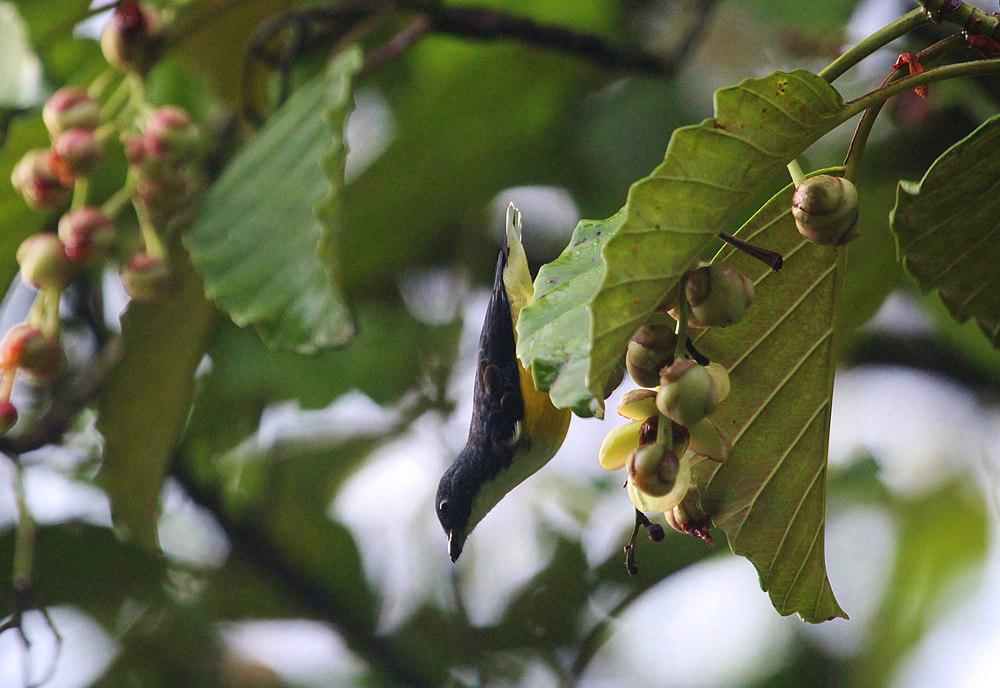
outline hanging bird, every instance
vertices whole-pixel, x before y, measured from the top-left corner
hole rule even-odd
[[[507,211],[506,240],[498,258],[493,288],[480,338],[474,387],[473,412],[467,443],[440,480],[436,500],[436,512],[448,538],[449,555],[454,563],[459,557],[469,534],[484,516],[511,490],[546,464],[561,446],[569,426],[570,411],[555,408],[547,394],[536,389],[531,374],[522,367],[516,355],[515,325],[520,311],[531,299],[533,287],[521,239],[521,213],[511,204]]]

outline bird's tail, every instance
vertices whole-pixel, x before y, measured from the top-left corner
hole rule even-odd
[[[533,284],[525,252],[521,240],[521,214],[512,202],[507,209],[504,240],[498,265],[498,270],[503,270],[503,283],[506,290],[511,309],[512,320],[516,324],[521,309],[530,302],[533,292]]]

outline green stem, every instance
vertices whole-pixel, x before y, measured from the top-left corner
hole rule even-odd
[[[86,177],[81,177],[75,180],[71,205],[71,211],[80,209],[86,205],[89,191],[89,179]]]
[[[1000,74],[1000,58],[995,58],[948,65],[927,70],[919,74],[908,76],[846,103],[842,118],[845,121],[868,109],[881,104],[890,98],[918,86],[952,78],[993,74]]]
[[[58,337],[60,325],[59,314],[59,309],[62,289],[58,287],[46,288],[42,293],[45,303],[44,320],[41,328],[45,336],[52,338]]]
[[[930,15],[922,7],[913,10],[872,34],[841,55],[821,71],[818,75],[829,82],[833,81],[874,52],[930,20]]]
[[[957,8],[945,12],[950,0],[919,0],[926,10],[932,14],[935,20],[948,22],[959,27],[969,33],[995,38],[1000,38],[1000,15],[992,14],[961,1]]]
[[[144,242],[145,250],[150,255],[161,259],[165,259],[167,254],[165,245],[163,243],[146,210],[139,202],[134,204],[139,220],[140,232]]]
[[[865,111],[860,121],[851,142],[849,150],[845,159],[845,172],[844,177],[853,181],[869,138],[878,117],[884,105],[884,101]],[[928,47],[918,53],[917,58],[922,64],[939,59],[964,48],[966,44],[965,37],[959,34],[954,34]],[[880,89],[902,78],[907,74],[904,70],[893,70],[883,82]]]
[[[136,190],[137,183],[133,176],[129,176],[124,186],[107,200],[102,206],[102,213],[110,219],[116,218],[133,198]]]
[[[674,359],[679,360],[687,357],[686,349],[688,324],[688,306],[686,294],[686,288],[687,276],[686,274],[679,280],[678,287],[678,317],[675,330],[677,337],[674,354]]]
[[[129,97],[131,87],[128,78],[124,78],[117,86],[102,106],[100,110],[100,121],[106,121],[112,119],[115,115],[127,101]]]
[[[30,588],[33,566],[36,525],[27,503],[26,493],[23,476],[23,468],[19,461],[11,461],[14,465],[13,482],[18,518],[15,536],[15,550],[13,559],[12,580],[14,590],[19,593],[23,593]]]
[[[794,159],[788,163],[787,167],[792,180],[795,186],[797,187],[805,181],[807,177],[800,164],[796,159]]]

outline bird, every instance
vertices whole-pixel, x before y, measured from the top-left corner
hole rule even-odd
[[[440,480],[436,496],[436,513],[448,539],[448,552],[452,562],[457,562],[470,533],[486,514],[510,491],[545,465],[555,454],[564,441],[570,423],[570,411],[556,408],[546,392],[538,390],[531,375],[518,360],[516,352],[516,322],[521,309],[530,302],[533,287],[521,239],[521,215],[512,204],[508,207],[505,240],[498,256],[493,286],[480,337],[473,394],[473,412],[466,444]]]

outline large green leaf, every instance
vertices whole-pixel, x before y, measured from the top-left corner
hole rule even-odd
[[[303,354],[346,343],[356,332],[348,309],[330,275],[335,250],[332,245],[339,207],[336,199],[342,185],[344,146],[341,127],[351,102],[350,90],[351,76],[362,66],[359,50],[348,49],[332,61],[327,70],[299,89],[252,142],[241,150],[207,194],[201,215],[184,239],[195,267],[204,276],[206,292],[241,326],[254,324],[270,346],[289,348]]]
[[[735,452],[724,464],[701,462],[694,473],[701,488],[703,506],[726,533],[733,551],[748,558],[757,568],[762,586],[781,615],[796,612],[811,623],[845,615],[835,598],[825,571],[824,537],[827,454],[834,367],[834,339],[845,250],[817,246],[800,237],[790,212],[793,189],[791,184],[772,198],[740,231],[740,237],[781,252],[786,262],[778,273],[728,246],[715,258],[750,275],[757,287],[753,307],[742,321],[725,329],[711,328],[693,339],[704,355],[728,368],[733,391],[712,417],[734,441]]]
[[[1000,158],[997,152],[1000,145],[1000,114],[987,121],[967,137],[948,149],[928,170],[920,182],[899,181],[897,202],[890,219],[899,254],[905,266],[925,292],[936,289],[951,313],[960,323],[973,317],[994,346],[1000,345],[1000,291],[996,287],[996,272],[1000,257]]]
[[[588,272],[588,278],[568,286],[546,272],[536,279],[536,298],[519,322],[519,356],[534,369],[549,372],[542,384],[551,386],[555,405],[586,414],[600,413],[605,386],[620,361],[628,339],[675,287],[680,276],[709,249],[718,231],[734,225],[749,201],[766,189],[787,162],[847,117],[841,96],[826,82],[808,71],[798,70],[745,81],[716,93],[716,117],[674,131],[663,163],[648,176],[632,185],[624,209],[604,222],[588,222],[590,232],[604,240],[603,264],[594,261],[588,252],[563,254],[561,269],[573,274]],[[572,296],[564,293],[554,306],[549,304],[550,293],[576,291]],[[574,256],[588,262],[585,269],[570,266]]]
[[[99,408],[98,427],[105,441],[102,466],[98,477],[109,497],[116,524],[123,533],[148,547],[156,547],[160,491],[191,406],[195,371],[204,356],[209,336],[216,321],[216,311],[203,297],[201,281],[179,255],[175,265],[175,288],[168,296],[151,303],[131,303],[122,320],[122,353],[105,384]]]

